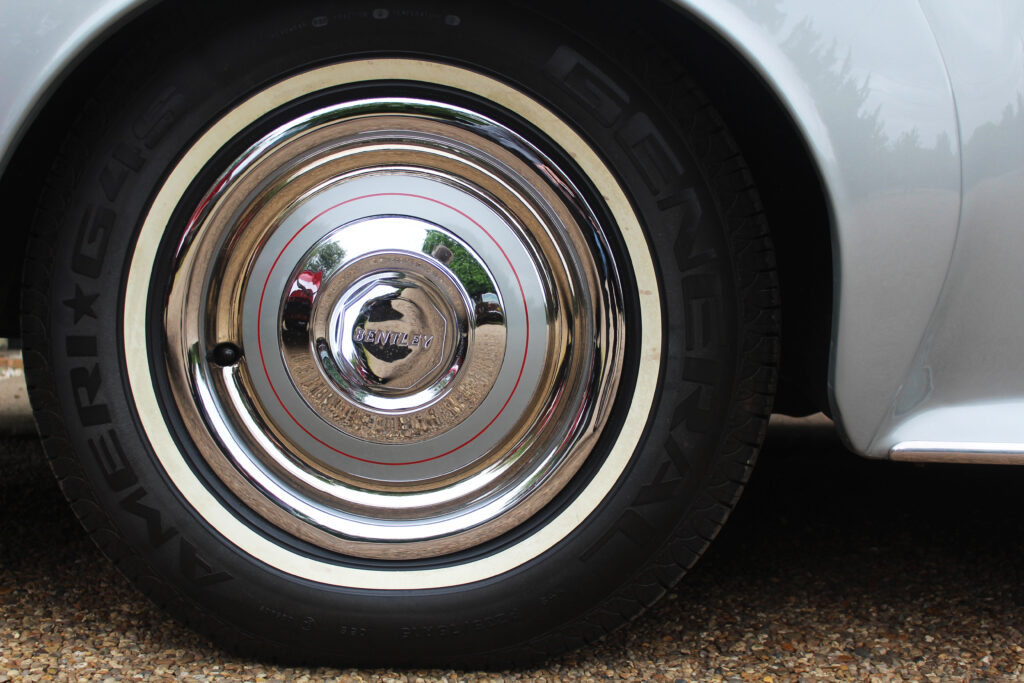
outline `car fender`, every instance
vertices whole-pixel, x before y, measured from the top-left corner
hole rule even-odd
[[[833,414],[851,448],[867,454],[897,397],[928,325],[946,275],[956,237],[960,207],[960,157],[956,107],[943,59],[929,24],[917,1],[907,0],[873,4],[869,12],[862,4],[784,0],[777,2],[675,0],[681,9],[699,18],[742,55],[774,91],[801,132],[821,177],[831,214],[835,288],[830,387]]]
[[[879,431],[891,417],[901,389],[909,377],[944,282],[956,238],[960,210],[961,162],[955,102],[942,57],[927,18],[915,0],[880,3],[868,15],[861,6],[803,0],[757,3],[741,0],[674,0],[679,10],[703,22],[709,30],[734,47],[775,92],[804,138],[822,180],[831,215],[831,231],[835,295],[830,382],[831,410],[852,449],[875,454]],[[5,31],[15,38],[0,47],[0,79],[8,86],[0,102],[0,171],[4,168],[23,133],[56,85],[90,49],[146,4],[148,0],[49,0],[44,6],[22,0],[4,14]]]

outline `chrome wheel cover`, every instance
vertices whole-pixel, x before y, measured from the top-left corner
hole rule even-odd
[[[302,115],[266,135],[229,167],[201,201],[180,240],[166,309],[167,365],[175,402],[204,461],[248,508],[286,532],[334,552],[369,558],[412,559],[452,553],[497,537],[529,518],[561,491],[587,458],[606,423],[619,382],[623,353],[622,290],[604,228],[570,178],[523,135],[476,112],[435,101],[381,98],[348,102]],[[216,362],[223,343],[242,348],[242,359],[222,365]]]

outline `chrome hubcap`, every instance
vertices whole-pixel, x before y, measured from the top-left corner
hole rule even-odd
[[[470,547],[517,527],[553,498],[585,462],[607,418],[619,379],[623,355],[621,287],[600,222],[570,178],[523,136],[477,113],[436,102],[387,98],[344,103],[300,117],[266,135],[222,175],[199,206],[181,239],[165,316],[171,387],[191,438],[212,470],[250,510],[291,534],[330,550],[363,557],[406,559],[441,555]],[[227,341],[243,348],[244,358],[223,368],[207,360],[211,349]]]

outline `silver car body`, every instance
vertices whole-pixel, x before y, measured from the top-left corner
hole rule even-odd
[[[1015,344],[1024,337],[1023,270],[1024,234],[1024,3],[1014,0],[966,3],[955,0],[896,0],[869,4],[804,0],[674,0],[681,11],[692,14],[738,51],[774,90],[801,132],[822,180],[830,209],[832,242],[836,296],[831,353],[830,401],[836,421],[853,450],[873,458],[1024,463],[1024,369]],[[7,164],[23,133],[51,91],[76,60],[145,3],[139,0],[9,0],[0,14],[0,163],[0,173],[18,173]]]

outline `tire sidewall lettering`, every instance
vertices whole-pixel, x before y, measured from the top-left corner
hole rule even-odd
[[[661,443],[660,457],[646,467],[647,478],[630,473],[629,489],[620,501],[622,511],[616,521],[578,556],[582,562],[597,564],[629,552],[669,533],[665,526],[666,512],[691,496],[706,474],[686,461],[684,453],[704,453],[706,462],[716,450],[716,427],[720,427],[723,402],[721,356],[723,352],[723,283],[720,271],[725,243],[708,239],[717,232],[706,224],[708,201],[685,166],[639,102],[632,101],[612,78],[569,46],[558,46],[545,66],[548,76],[582,107],[575,115],[590,116],[591,123],[602,126],[635,172],[634,198],[646,195],[646,216],[656,217],[645,224],[656,244],[673,234],[672,249],[654,251],[668,302],[679,301],[678,311],[667,311],[667,335],[679,334],[686,340],[679,364],[668,361],[662,382],[678,399],[662,401],[648,440]]]
[[[135,450],[127,451],[113,417],[116,410],[109,402],[108,383],[118,386],[120,374],[109,331],[116,328],[116,295],[101,284],[108,269],[117,265],[115,240],[123,242],[132,229],[121,225],[119,200],[130,192],[145,166],[148,154],[169,133],[178,116],[182,96],[175,88],[165,88],[149,108],[127,127],[131,134],[110,143],[105,162],[94,171],[93,180],[105,202],[84,205],[68,251],[57,248],[56,258],[67,263],[67,271],[74,275],[67,281],[54,281],[57,328],[66,330],[62,343],[68,363],[64,372],[58,372],[78,420],[67,428],[81,432],[85,446],[84,463],[96,469],[115,505],[127,513],[132,525],[119,531],[140,540],[154,552],[169,552],[177,558],[172,563],[186,582],[197,587],[209,587],[232,579],[231,575],[210,564],[191,541],[181,535],[176,525],[167,522],[162,503],[156,503],[137,468],[142,464]]]

